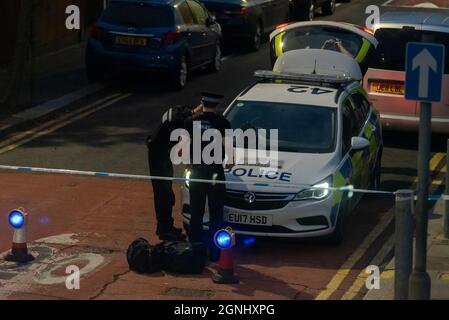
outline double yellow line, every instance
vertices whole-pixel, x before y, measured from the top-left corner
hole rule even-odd
[[[130,96],[132,94],[126,94],[116,93],[96,101],[93,103],[81,108],[68,113],[54,120],[48,121],[29,130],[23,131],[0,143],[0,155],[6,153],[15,149],[26,143],[55,131],[69,124],[86,117],[111,105]]]
[[[337,290],[357,263],[364,255],[374,242],[386,229],[390,224],[394,218],[394,210],[390,209],[387,213],[384,214],[379,222],[363,241],[342,265],[337,271],[326,287],[315,299],[318,300],[326,300],[330,298],[333,293]],[[368,275],[363,269],[358,275],[350,288],[346,291],[342,297],[342,300],[352,300],[362,289],[365,284],[366,279]],[[370,265],[381,265],[394,246],[394,235],[391,235],[370,263]],[[431,172],[435,171],[435,170],[447,154],[442,153],[435,153],[432,158],[429,165]],[[414,180],[413,184],[416,185],[418,179],[417,176]],[[432,185],[439,181],[440,180],[433,180]],[[445,166],[440,172],[447,170]]]

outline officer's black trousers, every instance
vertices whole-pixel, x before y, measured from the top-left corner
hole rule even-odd
[[[173,227],[174,221],[172,215],[172,209],[175,203],[175,196],[172,189],[172,181],[160,180],[154,180],[153,178],[152,182],[154,197],[154,204],[156,213],[157,225],[157,234],[162,234],[170,231]],[[173,167],[169,158],[160,157],[162,156],[153,151],[154,155],[149,152],[149,162],[150,172],[152,176],[156,176],[173,177]]]
[[[210,250],[211,259],[216,260],[219,255],[219,251],[213,243],[213,237],[216,232],[224,226],[223,219],[224,200],[226,189],[225,184],[215,184],[196,182],[191,182],[189,190],[190,196],[190,214],[191,212],[190,229],[188,234],[191,242],[202,242],[209,246]],[[212,179],[215,173],[217,180],[225,181],[224,170],[220,167],[210,167],[205,166],[201,167],[192,167],[191,179]],[[208,200],[209,218],[209,232],[203,234],[203,219],[205,211],[206,198]]]

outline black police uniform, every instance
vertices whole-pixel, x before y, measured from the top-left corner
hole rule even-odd
[[[173,177],[173,165],[170,158],[170,152],[173,146],[177,145],[177,141],[170,141],[170,135],[176,129],[183,128],[185,119],[192,115],[192,111],[186,107],[175,107],[170,109],[163,115],[161,123],[152,135],[147,138],[149,168],[152,176],[156,176]],[[157,222],[157,235],[162,238],[166,235],[169,235],[181,231],[174,229],[174,221],[172,215],[172,209],[175,203],[175,196],[172,189],[172,181],[160,180],[153,179],[152,183],[154,195],[154,200]],[[170,239],[161,239],[164,240],[172,240]]]
[[[214,261],[218,259],[219,255],[219,251],[213,243],[213,237],[216,231],[223,228],[223,219],[224,199],[226,190],[225,185],[220,183],[216,184],[197,182],[190,182],[189,190],[190,196],[190,215],[191,213],[190,227],[188,231],[189,240],[192,242],[202,242],[208,244],[210,251],[210,260]],[[185,127],[192,138],[193,126],[193,121],[201,121],[201,133],[210,128],[219,130],[223,137],[225,137],[225,130],[231,128],[230,124],[224,117],[213,112],[204,112],[186,120]],[[223,164],[213,164],[207,165],[202,162],[201,164],[192,164],[191,171],[191,179],[213,179],[215,175],[216,180],[225,181]],[[203,221],[206,199],[208,200],[209,212],[210,219],[209,222],[209,232],[205,236],[203,233]],[[202,142],[201,149],[201,155],[203,149],[208,142]],[[193,148],[191,144],[191,158],[193,158]],[[224,159],[224,148],[223,146],[222,154]]]

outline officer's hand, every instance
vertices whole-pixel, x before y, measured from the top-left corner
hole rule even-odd
[[[226,163],[225,165],[225,169],[229,169],[228,170],[233,168],[234,166],[234,164],[232,163]]]
[[[203,111],[203,107],[201,103],[200,105],[199,105],[195,108],[193,110],[193,115],[195,115],[201,113]]]

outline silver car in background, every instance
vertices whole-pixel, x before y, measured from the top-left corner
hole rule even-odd
[[[442,9],[441,13],[433,11],[395,11],[386,13],[381,16],[379,24],[375,26],[375,36],[380,43],[372,58],[372,62],[364,78],[364,88],[368,93],[371,101],[376,109],[380,111],[383,127],[398,130],[418,130],[420,109],[419,102],[406,100],[404,96],[405,92],[405,66],[406,46],[407,42],[423,42],[444,44],[446,51],[446,57],[443,84],[442,102],[432,104],[432,131],[438,133],[449,133],[449,16]]]

